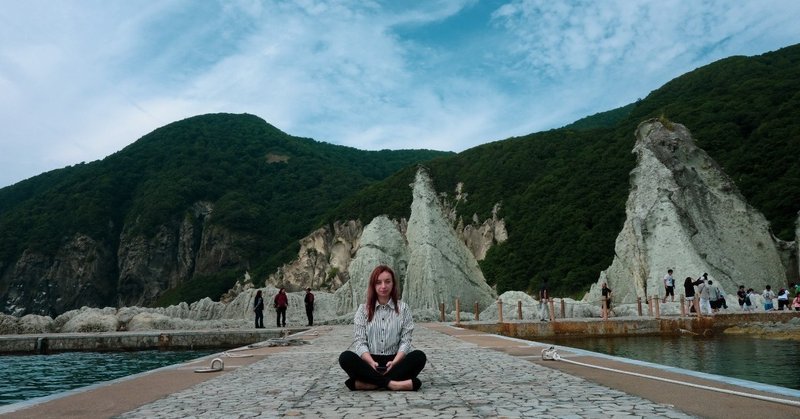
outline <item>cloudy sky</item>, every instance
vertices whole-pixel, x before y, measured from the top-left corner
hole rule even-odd
[[[0,188],[52,169],[103,158],[162,125],[194,115],[218,112],[253,113],[288,133],[363,149],[425,148],[456,151],[503,138],[559,127],[582,117],[628,104],[685,72],[727,56],[760,54],[800,42],[800,2],[793,0],[654,0],[559,1],[551,0],[289,1],[91,0],[0,0]]]

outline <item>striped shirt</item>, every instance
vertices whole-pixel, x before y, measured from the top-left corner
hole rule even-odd
[[[372,321],[367,321],[368,313],[365,304],[360,305],[354,317],[354,352],[360,356],[365,352],[382,355],[393,355],[398,352],[409,353],[413,349],[411,344],[414,325],[411,311],[404,302],[399,301],[399,313],[395,312],[395,306],[391,299],[388,303],[383,305],[376,302],[375,310]]]

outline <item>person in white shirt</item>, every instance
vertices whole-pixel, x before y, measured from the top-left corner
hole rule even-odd
[[[339,358],[340,365],[350,378],[344,384],[351,390],[372,390],[384,388],[390,390],[410,390],[417,391],[422,383],[417,377],[426,364],[426,356],[423,351],[413,349],[411,344],[414,325],[412,313],[408,306],[398,299],[398,294],[396,277],[392,269],[384,265],[379,265],[371,273],[366,296],[366,303],[359,306],[354,318],[354,341],[351,350],[344,351]]]
[[[675,286],[673,275],[673,270],[668,268],[667,274],[663,278],[665,289],[665,295],[662,301],[664,303],[666,303],[667,296],[671,296],[671,302],[674,302],[674,284]]]
[[[771,290],[771,286],[767,285],[765,289],[762,293],[762,297],[764,298],[764,311],[771,311],[774,309],[773,300],[775,296],[774,292]]]

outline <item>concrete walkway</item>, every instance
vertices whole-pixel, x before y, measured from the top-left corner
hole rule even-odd
[[[382,417],[543,417],[573,418],[640,417],[733,417],[766,416],[773,418],[798,417],[800,408],[600,371],[556,361],[541,361],[541,346],[499,336],[452,327],[446,324],[418,324],[414,334],[414,345],[428,354],[428,362],[420,377],[424,384],[419,392],[351,392],[343,385],[346,375],[338,366],[338,356],[352,341],[352,326],[320,326],[312,330],[317,336],[307,335],[311,345],[251,350],[253,358],[225,358],[225,371],[200,375],[192,371],[201,363],[156,372],[32,406],[3,416],[24,418],[33,417],[209,418],[331,417],[373,418]],[[697,378],[619,363],[611,360],[563,353],[562,357],[697,382]],[[719,382],[706,382],[714,386],[721,386]]]

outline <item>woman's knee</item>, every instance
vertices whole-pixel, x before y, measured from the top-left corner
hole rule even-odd
[[[352,365],[360,359],[354,352],[348,350],[341,353],[339,357],[339,363],[342,368]]]
[[[427,359],[426,355],[423,351],[419,350],[413,350],[413,351],[409,353],[406,357],[410,360],[416,363],[424,365],[425,364]]]

